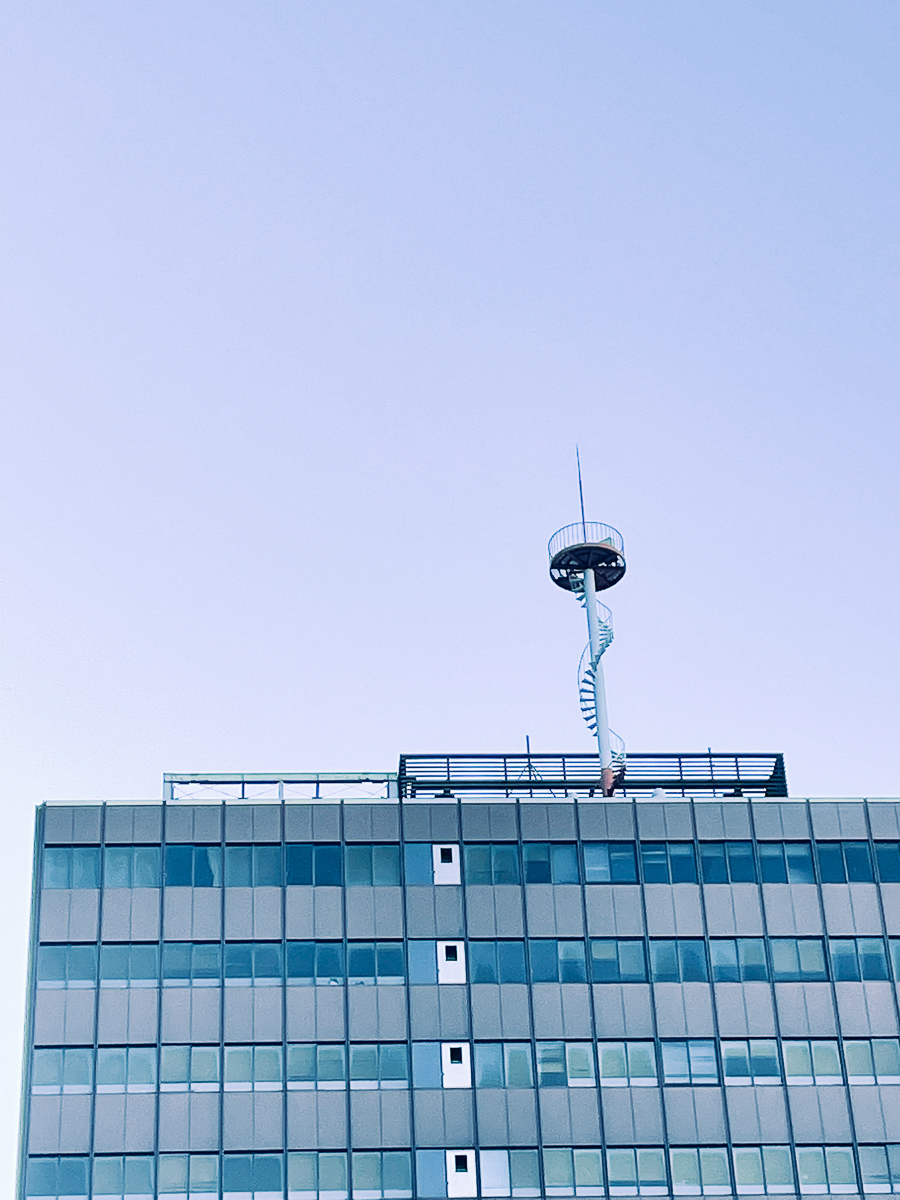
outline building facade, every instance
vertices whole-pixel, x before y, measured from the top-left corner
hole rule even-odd
[[[596,756],[459,758],[403,759],[397,774],[348,777],[168,777],[164,803],[48,805],[38,809],[19,1198],[38,1200],[395,1200],[448,1197],[856,1195],[900,1192],[900,802],[789,800],[780,756],[634,756],[618,794],[605,800],[596,787]]]

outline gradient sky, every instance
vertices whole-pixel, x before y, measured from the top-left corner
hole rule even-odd
[[[670,0],[253,2],[11,0],[0,12],[0,362],[3,520],[0,524],[0,720],[3,820],[0,947],[6,978],[0,1058],[0,1185],[12,1194],[33,807],[48,797],[159,797],[163,771],[395,769],[399,752],[490,751],[592,749],[578,712],[575,673],[585,636],[580,608],[547,579],[546,539],[578,515],[573,446],[580,443],[588,514],[624,534],[629,574],[610,596],[618,638],[606,658],[611,721],[632,750],[784,750],[793,795],[896,795],[898,712],[898,163],[900,7],[877,0]]]

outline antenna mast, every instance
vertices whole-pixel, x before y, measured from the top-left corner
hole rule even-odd
[[[621,535],[610,526],[585,520],[580,454],[576,445],[581,522],[559,529],[549,543],[551,579],[560,587],[575,594],[586,611],[589,640],[580,665],[580,698],[583,717],[597,739],[603,795],[611,796],[616,785],[624,777],[625,763],[624,743],[609,727],[602,656],[613,640],[612,617],[609,609],[597,600],[597,592],[613,586],[625,573],[624,543]]]

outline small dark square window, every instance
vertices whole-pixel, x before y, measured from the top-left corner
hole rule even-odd
[[[458,1172],[463,1173],[468,1171],[468,1159],[466,1154],[457,1154],[455,1157],[455,1171]]]
[[[442,864],[447,864],[452,863],[453,857],[452,848],[448,847],[442,847],[440,851],[440,860]]]
[[[462,1064],[462,1047],[458,1046],[450,1047],[449,1055],[450,1063],[453,1064]]]
[[[445,946],[445,961],[452,962],[456,962],[458,959],[458,948],[453,945]]]

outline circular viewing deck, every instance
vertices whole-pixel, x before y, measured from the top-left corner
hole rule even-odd
[[[585,571],[593,569],[596,591],[608,589],[621,579],[626,569],[622,535],[612,527],[598,522],[580,522],[559,529],[549,541],[550,573],[554,583],[566,590],[576,590]]]

